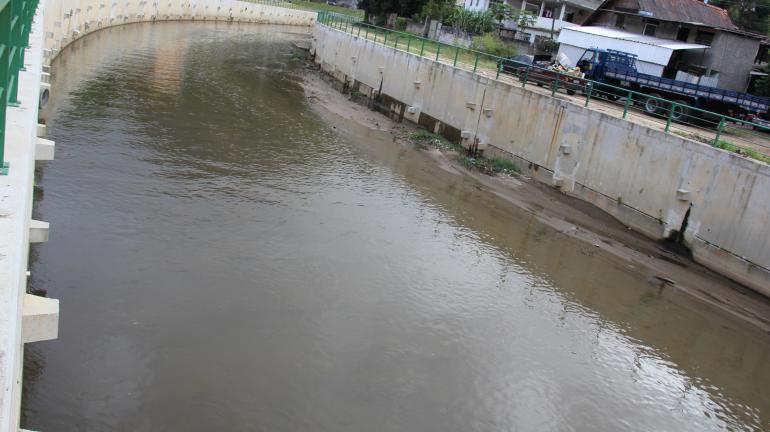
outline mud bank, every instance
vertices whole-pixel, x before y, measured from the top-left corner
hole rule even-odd
[[[521,174],[488,175],[466,167],[459,161],[463,155],[456,152],[429,148],[423,152],[427,163],[433,162],[452,175],[468,177],[477,183],[479,191],[502,199],[506,204],[527,212],[563,235],[578,239],[585,243],[584,253],[591,254],[601,251],[611,255],[629,270],[636,272],[662,291],[669,289],[679,290],[740,320],[750,323],[770,334],[770,299],[763,296],[677,253],[635,231],[600,209],[582,200],[572,197]],[[408,122],[401,122],[374,110],[371,101],[343,87],[340,82],[310,66],[304,78],[305,95],[308,101],[320,115],[334,126],[338,132],[358,141],[364,141],[371,145],[415,147],[411,134],[425,129]]]

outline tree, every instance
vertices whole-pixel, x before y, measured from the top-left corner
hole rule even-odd
[[[770,16],[770,0],[714,0],[710,3],[727,10],[733,22],[741,29],[762,34],[768,34],[768,19]]]
[[[490,10],[499,27],[503,27],[503,21],[508,20],[513,20],[520,29],[533,24],[536,20],[536,16],[530,12],[525,10],[517,9],[512,8],[510,5],[504,2],[495,2],[490,5]]]
[[[370,15],[379,16],[383,16],[388,14],[395,13],[400,16],[409,17],[421,11],[421,10],[428,0],[360,0],[357,7],[364,10],[367,20]]]
[[[431,19],[441,21],[453,11],[455,4],[453,0],[428,0],[423,7],[421,12],[424,17],[423,37],[427,37],[429,33]]]

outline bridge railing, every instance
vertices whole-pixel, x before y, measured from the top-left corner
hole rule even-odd
[[[319,12],[318,22],[323,25],[412,54],[488,77],[498,81],[529,88],[537,92],[569,100],[594,109],[687,138],[741,154],[770,164],[770,128],[756,120],[741,119],[695,107],[683,100],[673,100],[567,74],[553,71],[537,65],[515,61],[487,53],[418,36],[410,33],[383,28],[341,15]]]
[[[33,17],[38,4],[38,0],[0,0],[0,164],[0,175],[7,175],[9,167],[5,159],[5,148],[6,118],[7,106],[19,106],[18,89],[19,71],[23,69],[24,63],[24,53],[28,45],[29,35]]]

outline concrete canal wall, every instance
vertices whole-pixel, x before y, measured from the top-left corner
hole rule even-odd
[[[186,1],[170,0],[49,0],[45,12],[45,57],[49,62],[67,45],[91,32],[108,27],[139,22],[189,20],[210,21],[226,21],[301,26],[312,26],[318,15],[314,12],[290,9],[234,0],[190,0]]]
[[[214,20],[302,26],[311,26],[315,21],[316,13],[236,1],[216,0],[171,1],[121,0],[47,0],[39,5],[31,29],[29,47],[25,53],[25,68],[19,75],[19,107],[8,107],[6,118],[5,141],[6,149],[5,160],[11,164],[8,175],[0,176],[0,281],[0,397],[0,432],[14,432],[19,431],[23,364],[23,347],[25,343],[55,339],[58,335],[59,301],[27,293],[29,244],[48,240],[48,222],[31,220],[35,162],[53,159],[54,143],[44,138],[46,126],[37,124],[41,91],[50,88],[45,67],[62,49],[75,40],[101,28],[137,22],[171,20]]]
[[[655,239],[665,238],[684,228],[684,241],[692,250],[695,260],[770,297],[770,166],[728,152],[601,113],[569,102],[481,76],[317,24],[314,31],[314,52],[322,69],[361,92],[371,95],[380,89],[395,116],[446,132],[467,146],[475,142],[488,154],[497,153],[511,158],[529,175],[597,206],[631,227]]]

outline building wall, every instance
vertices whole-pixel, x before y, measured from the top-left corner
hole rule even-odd
[[[486,152],[507,155],[536,180],[551,184],[606,211],[627,225],[655,239],[660,239],[681,228],[687,209],[692,208],[684,237],[698,262],[770,296],[770,238],[767,234],[770,214],[770,166],[671,134],[667,134],[559,99],[477,75],[322,26],[316,26],[314,36],[316,59],[324,70],[365,92],[382,87],[383,94],[395,101],[391,108],[409,121],[420,122],[431,118],[462,132],[464,146],[477,141]]]

